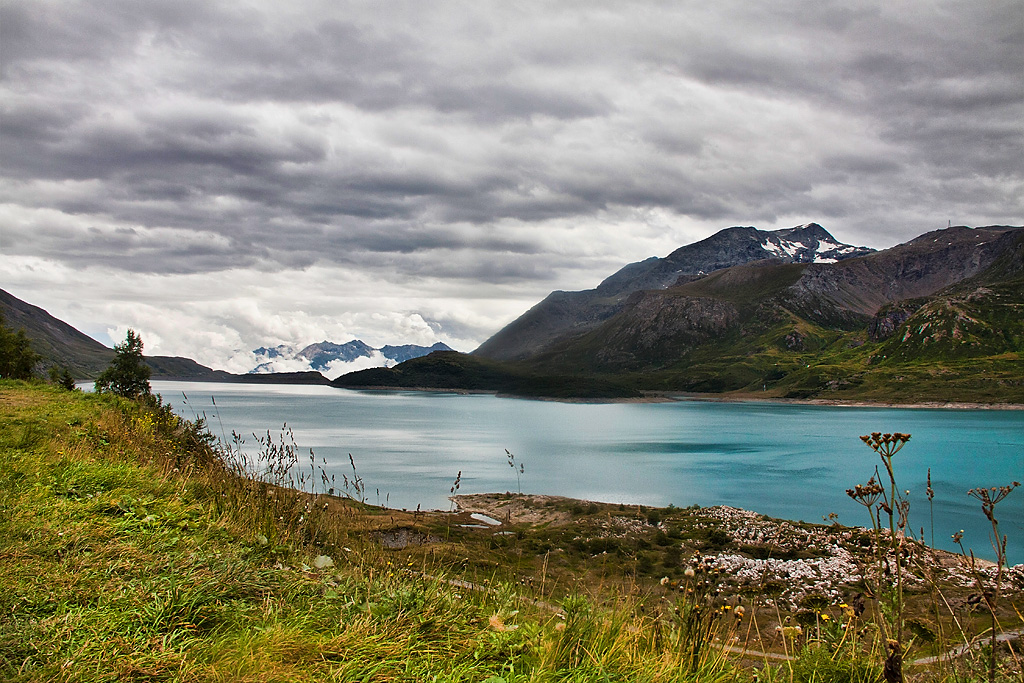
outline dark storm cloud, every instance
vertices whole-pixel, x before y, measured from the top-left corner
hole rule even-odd
[[[1022,75],[1019,6],[1011,2],[905,7],[827,2],[570,4],[393,5],[385,17],[374,3],[190,3],[176,2],[20,2],[1,7],[3,200],[25,216],[3,229],[8,252],[145,272],[204,272],[228,267],[299,268],[323,261],[348,267],[387,262],[426,276],[526,281],[551,274],[506,255],[542,254],[549,230],[623,207],[668,210],[681,224],[726,225],[828,217],[844,240],[890,243],[909,238],[952,209],[967,222],[1020,222]],[[64,212],[57,229],[37,212]],[[476,267],[442,255],[472,253]]]

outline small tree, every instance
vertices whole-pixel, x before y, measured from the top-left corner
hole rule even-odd
[[[68,391],[75,391],[76,389],[74,378],[66,367],[62,368],[52,366],[49,370],[49,375],[51,383]]]
[[[24,328],[15,332],[4,325],[2,315],[0,315],[0,378],[26,380],[32,377],[35,366],[42,357],[31,349]]]
[[[109,367],[101,373],[94,383],[97,392],[109,392],[129,398],[135,398],[152,394],[149,381],[151,370],[145,363],[142,355],[143,343],[140,336],[129,328],[125,342],[114,346],[116,354]]]

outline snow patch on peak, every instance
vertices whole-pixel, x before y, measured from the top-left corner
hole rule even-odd
[[[866,254],[874,250],[841,243],[817,223],[809,223],[797,227],[764,233],[760,234],[760,245],[769,255],[789,262],[808,263],[834,263],[845,258]]]

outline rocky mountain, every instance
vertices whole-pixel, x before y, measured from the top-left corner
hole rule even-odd
[[[810,326],[839,333],[886,327],[905,325],[912,316],[906,302],[930,297],[955,284],[982,273],[1021,238],[1020,229],[958,227],[929,233],[898,247],[834,263],[785,263],[773,258],[717,270],[705,276],[663,288],[633,292],[614,315],[580,335],[566,335],[535,354],[528,362],[549,369],[571,367],[578,371],[643,371],[683,364],[696,353],[719,347],[736,335],[736,342],[752,342],[744,353],[754,353],[765,344],[798,351],[807,350]],[[895,320],[887,308],[888,323],[873,321],[881,308],[903,301]]]
[[[452,351],[446,344],[439,342],[429,347],[416,345],[384,346],[377,349],[357,339],[343,344],[324,341],[308,345],[298,351],[286,345],[269,348],[261,347],[253,351],[257,358],[264,360],[250,372],[254,374],[273,372],[276,367],[284,363],[274,361],[304,361],[312,371],[329,372],[335,364],[353,362],[363,358],[369,359],[377,355],[384,359],[384,365],[391,365],[429,354],[434,351]]]
[[[595,328],[622,310],[629,295],[639,291],[662,290],[692,281],[724,268],[771,259],[781,263],[832,263],[871,253],[875,250],[841,243],[816,222],[776,231],[763,231],[753,227],[734,227],[723,230],[704,240],[681,247],[664,258],[655,257],[628,265],[606,279],[596,289],[573,292],[556,291],[480,346],[473,354],[496,360],[523,360],[542,352],[551,344],[562,337],[579,335]]]
[[[627,396],[646,391],[743,392],[772,397],[820,397],[890,401],[963,401],[1024,403],[1024,267],[1024,228],[997,226],[970,229],[962,226],[932,232],[887,250],[854,254],[845,247],[803,252],[763,238],[767,234],[787,241],[787,235],[734,227],[668,257],[629,265],[590,292],[556,293],[496,335],[471,356],[450,357],[427,364],[418,359],[372,375],[356,373],[339,378],[335,384],[459,388],[461,383],[473,388],[544,395],[584,396],[600,383],[603,396]],[[694,262],[683,262],[696,253],[707,266],[747,259],[744,263],[693,274]],[[815,228],[812,232],[819,245],[827,242]],[[764,258],[766,243],[777,250]],[[519,353],[515,361],[495,357]]]
[[[930,297],[905,300],[882,308],[873,318],[871,331],[874,338],[884,342],[878,352],[888,363],[933,358],[972,359],[1024,351],[1024,235],[1009,234],[1002,239],[1009,242],[1009,248],[1003,249],[991,265],[976,275],[968,277]]]
[[[452,349],[442,342],[438,342],[429,347],[425,347],[416,345],[402,345],[396,346],[388,345],[381,347],[380,351],[382,355],[390,360],[400,363],[415,358],[427,355],[436,351],[452,351]]]

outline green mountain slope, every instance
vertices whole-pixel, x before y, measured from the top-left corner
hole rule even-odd
[[[923,302],[900,328],[899,334],[894,334],[879,349],[889,363],[904,361],[954,360],[1024,352],[1024,235],[1019,235],[1014,245],[1003,253],[987,270],[952,286]]]

